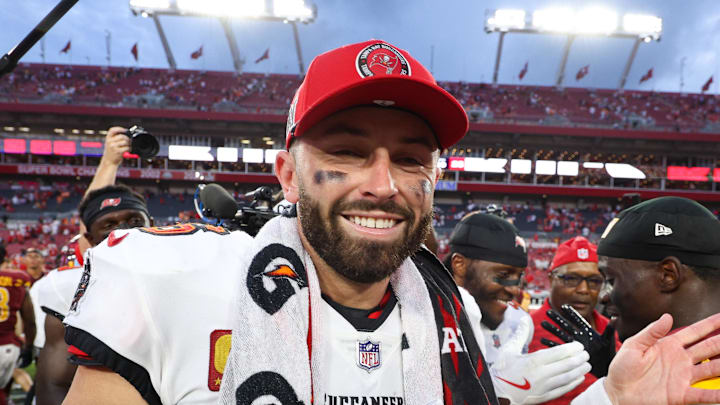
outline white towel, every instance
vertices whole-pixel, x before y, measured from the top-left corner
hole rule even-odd
[[[252,404],[257,398],[265,397],[262,403],[275,403],[268,399],[274,397],[282,404],[313,404],[312,397],[321,398],[326,391],[325,365],[319,363],[325,356],[326,347],[318,343],[326,321],[321,315],[322,298],[314,264],[300,240],[297,218],[277,217],[267,223],[256,236],[250,268],[237,270],[247,272],[247,284],[240,287],[237,293],[232,339],[232,349],[227,362],[221,386],[221,404]],[[403,331],[410,347],[402,351],[405,405],[442,404],[445,392],[452,392],[453,396],[449,403],[462,403],[478,396],[484,398],[483,403],[497,403],[488,378],[482,389],[477,374],[483,374],[485,367],[475,341],[470,349],[440,355],[440,340],[449,325],[460,329],[458,335],[463,347],[467,347],[462,338],[474,336],[455,293],[449,288],[418,269],[409,257],[391,277],[390,282],[399,306]]]

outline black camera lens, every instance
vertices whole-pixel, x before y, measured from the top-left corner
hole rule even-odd
[[[140,158],[147,159],[151,158],[157,155],[159,151],[159,144],[156,138],[142,127],[134,126],[127,131],[127,136],[131,138],[131,153],[139,156]]]

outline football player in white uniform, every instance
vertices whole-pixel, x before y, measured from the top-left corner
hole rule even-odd
[[[359,263],[344,270],[362,274],[323,273],[325,299],[313,294],[313,313],[331,324],[346,322],[351,315],[381,307],[383,298],[390,294],[375,325],[349,328],[346,336],[316,333],[312,351],[316,361],[331,362],[342,357],[332,348],[350,352],[357,385],[366,387],[363,397],[399,403],[416,394],[407,389],[406,374],[419,375],[433,373],[432,398],[442,399],[444,380],[455,401],[496,403],[492,384],[467,319],[453,300],[459,295],[449,275],[434,277],[425,269],[426,281],[439,296],[409,299],[425,311],[421,313],[401,304],[410,291],[390,289],[388,277],[404,262],[413,269],[411,273],[423,283],[416,265],[409,264],[408,256],[419,248],[430,222],[433,187],[440,173],[436,163],[440,147],[450,146],[464,135],[468,124],[466,114],[457,101],[435,83],[428,71],[405,52],[377,40],[341,48],[314,62],[305,82],[306,94],[319,97],[332,78],[339,87],[352,86],[362,94],[350,92],[330,106],[335,110],[316,115],[315,122],[337,113],[334,128],[325,121],[322,130],[333,133],[327,139],[352,137],[358,141],[352,150],[329,151],[330,144],[316,150],[325,167],[331,161],[375,162],[347,180],[356,164],[346,166],[345,171],[316,169],[308,179],[325,188],[347,192],[337,184],[355,184],[356,190],[349,201],[356,219],[344,219],[343,229],[361,243],[356,247],[352,241],[334,254],[349,254],[352,260],[363,256],[374,265],[366,269]],[[227,337],[215,338],[215,333],[233,326],[236,315],[233,288],[252,286],[253,306],[259,301],[268,312],[277,311],[298,280],[298,263],[270,265],[268,272],[254,273],[265,258],[261,253],[248,257],[254,244],[247,235],[238,232],[223,236],[221,230],[189,225],[185,227],[113,233],[121,242],[109,247],[109,241],[87,251],[85,279],[66,319],[66,340],[116,373],[80,366],[66,401],[74,403],[206,403],[213,393],[207,387],[219,383]],[[316,390],[316,400],[347,402],[347,382],[334,377],[332,365],[318,382],[328,390]],[[402,356],[403,332],[413,334],[405,323],[415,314],[431,320],[416,333],[434,344],[408,338],[411,361]],[[398,105],[416,113],[385,107],[378,97],[397,86],[403,86]],[[453,335],[443,359],[441,380],[440,342],[444,333]],[[247,368],[261,364],[261,357],[270,353],[257,348],[250,353],[258,357]],[[275,224],[296,226],[298,218],[275,220]],[[380,374],[393,376],[383,389],[377,381]],[[292,352],[307,352],[307,335],[302,346],[292,345]],[[286,177],[290,166],[286,152],[278,165],[284,167]],[[276,354],[290,340],[274,342]],[[302,125],[314,126],[308,114],[303,114]],[[374,179],[371,168],[377,173],[384,167],[387,175]],[[335,304],[350,309],[341,319],[333,315],[343,312]],[[271,322],[241,328],[261,330]],[[347,117],[360,127],[346,129]],[[343,75],[330,74],[338,65],[343,67]],[[108,305],[108,297],[117,297],[119,305]],[[422,363],[431,362],[436,368],[423,370]],[[303,132],[293,128],[289,141]],[[325,260],[314,256],[311,260],[319,265]],[[349,242],[343,236],[329,241]],[[307,100],[299,91],[297,100]],[[331,343],[322,339],[335,335]],[[268,252],[277,254],[275,244]],[[441,315],[440,304],[449,317]],[[356,334],[368,339],[358,342]],[[432,127],[424,122],[432,117]],[[126,257],[138,258],[130,264]],[[449,324],[439,328],[437,322]]]
[[[43,342],[36,340],[36,346],[42,347],[40,352],[35,383],[36,404],[41,405],[53,405],[62,403],[70,386],[77,366],[68,362],[68,346],[64,340],[64,329],[62,322],[69,309],[84,270],[81,266],[65,266],[52,271],[33,285],[31,292],[38,299],[37,306],[43,315],[43,323],[37,326],[43,330]],[[125,229],[148,226],[152,223],[144,198],[125,186],[108,186],[89,192],[79,204],[79,212],[87,231],[84,236],[93,246],[105,240],[113,229]]]
[[[497,215],[478,212],[474,212],[467,215],[457,224],[450,237],[450,251],[445,260],[446,267],[451,270],[457,283],[470,292],[482,311],[481,329],[485,340],[485,357],[491,367],[506,343],[513,340],[513,350],[520,354],[527,353],[529,344],[533,335],[533,324],[529,314],[522,310],[513,300],[518,294],[518,289],[527,264],[527,255],[525,242],[519,235],[514,225]]]
[[[219,399],[206,388],[221,379],[215,371],[224,370],[219,401],[225,404],[281,403],[286,404],[461,404],[498,403],[490,377],[457,287],[434,255],[419,249],[431,220],[433,189],[441,173],[437,166],[438,152],[461,139],[469,127],[466,113],[455,99],[437,85],[429,72],[406,52],[378,39],[338,48],[315,58],[290,108],[286,150],[277,155],[275,171],[288,201],[297,204],[297,218],[275,218],[265,225],[254,240],[240,232],[225,234],[222,229],[193,225],[114,232],[116,243],[104,242],[88,252],[83,278],[67,318],[67,340],[106,368],[80,366],[66,401],[70,404],[197,404]],[[233,346],[229,357],[223,356],[230,338]]]
[[[476,302],[481,312],[475,319],[484,339],[484,354],[493,375],[493,379],[498,395],[511,399],[513,404],[529,404],[540,403],[556,397],[572,389],[582,382],[583,371],[587,371],[587,364],[574,368],[571,353],[585,353],[576,345],[567,345],[556,352],[546,351],[530,356],[526,355],[533,333],[533,324],[530,316],[513,301],[518,292],[520,281],[527,264],[527,254],[524,240],[519,235],[517,230],[510,222],[496,215],[476,211],[465,216],[456,226],[450,238],[450,250],[445,263],[452,272],[456,282],[467,290],[466,306],[470,309],[469,301]]]

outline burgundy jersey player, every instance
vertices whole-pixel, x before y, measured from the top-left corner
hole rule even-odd
[[[32,358],[32,349],[36,331],[33,306],[27,290],[31,285],[33,280],[29,274],[19,271],[6,270],[8,271],[0,271],[0,389],[8,385],[19,358],[21,358],[20,368],[28,365]],[[18,311],[20,313],[25,337],[24,342],[15,332],[15,326],[17,322]],[[7,403],[6,391],[0,391],[0,404]]]

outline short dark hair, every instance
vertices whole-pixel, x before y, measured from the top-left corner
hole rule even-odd
[[[78,211],[81,218],[83,217],[84,212],[88,207],[89,202],[102,195],[108,193],[126,192],[131,194],[140,200],[143,204],[147,205],[145,198],[140,194],[136,192],[130,188],[124,185],[110,185],[91,191],[84,196],[80,203],[78,207]]]
[[[42,251],[38,249],[33,247],[30,247],[22,251],[22,256],[25,256],[31,253],[37,253],[44,257],[44,255]]]

